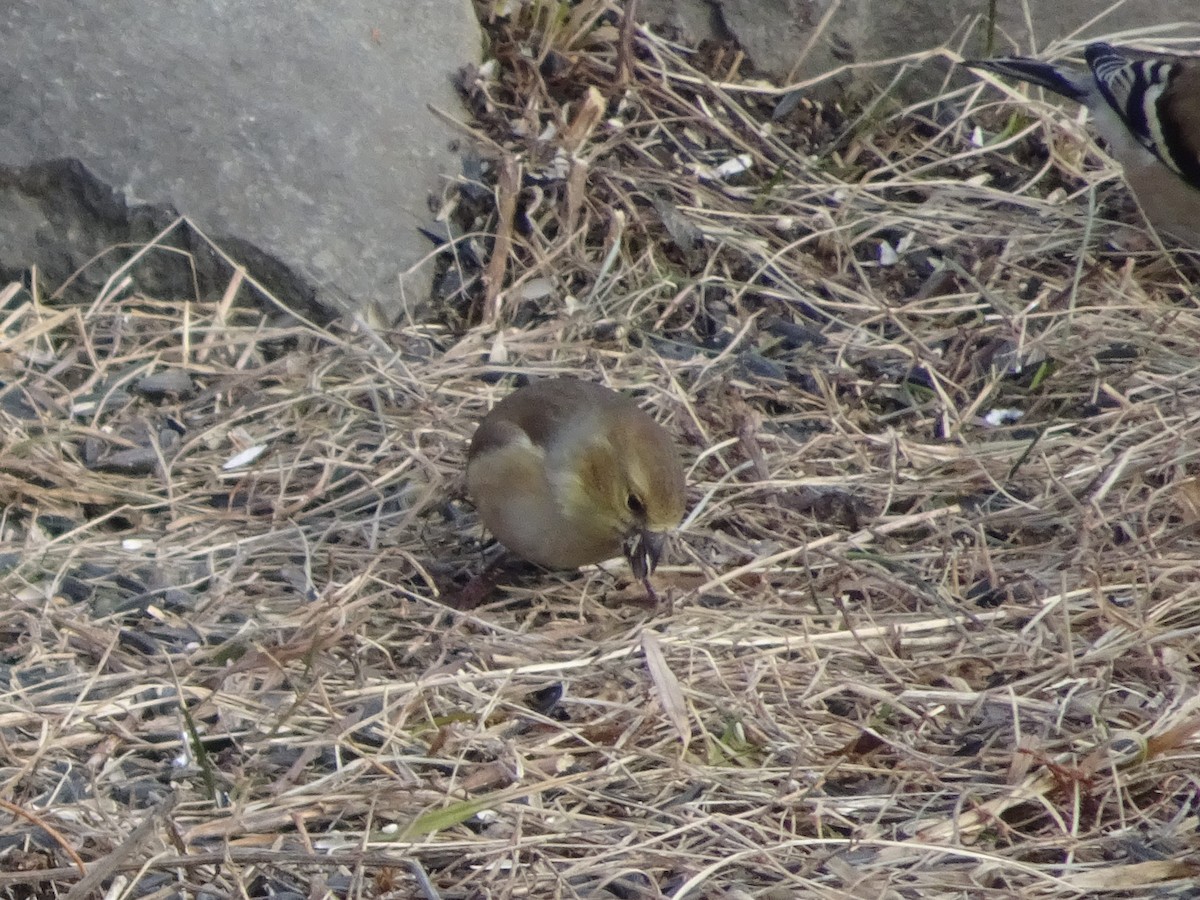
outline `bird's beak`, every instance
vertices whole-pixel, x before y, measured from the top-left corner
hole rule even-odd
[[[667,539],[666,532],[657,532],[644,529],[639,529],[632,532],[626,537],[623,547],[624,554],[630,563],[634,576],[642,581],[654,571],[663,555]]]

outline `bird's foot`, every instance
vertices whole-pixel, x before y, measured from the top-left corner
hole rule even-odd
[[[487,570],[474,576],[462,587],[449,590],[443,595],[442,600],[446,605],[456,610],[465,611],[474,610],[487,600],[497,586],[497,580],[494,571]]]
[[[443,593],[442,602],[449,607],[462,611],[474,610],[486,601],[497,587],[501,570],[510,560],[509,555],[501,550],[485,565],[482,571],[472,577],[462,586],[451,586]]]

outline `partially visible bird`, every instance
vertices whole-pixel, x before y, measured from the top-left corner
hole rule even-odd
[[[679,525],[685,509],[685,479],[678,451],[667,432],[628,397],[597,384],[570,378],[538,380],[508,395],[494,407],[477,428],[468,451],[467,484],[483,523],[511,553],[549,568],[576,568],[625,553],[634,573],[654,596],[648,580],[663,554],[667,533]]]
[[[1159,229],[1193,248],[1200,249],[1200,58],[1151,53],[1097,42],[1084,47],[1085,68],[1018,57],[964,61],[966,66],[1029,82],[1086,105],[1095,120],[1097,132],[1123,167],[1125,177],[1150,221]]]

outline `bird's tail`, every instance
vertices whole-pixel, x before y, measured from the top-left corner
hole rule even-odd
[[[1085,103],[1094,85],[1089,73],[1026,57],[1001,57],[987,60],[964,60],[963,65],[970,68],[983,70],[1040,86],[1077,102]]]

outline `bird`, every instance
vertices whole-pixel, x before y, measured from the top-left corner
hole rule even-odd
[[[1017,56],[963,61],[965,66],[1035,84],[1086,106],[1094,118],[1096,130],[1122,165],[1126,180],[1146,215],[1156,228],[1191,248],[1200,249],[1200,57],[1186,57],[1117,47],[1096,41],[1083,48],[1087,68]]]
[[[657,599],[648,579],[662,559],[668,534],[680,524],[685,510],[685,477],[680,454],[668,432],[629,397],[598,384],[567,376],[534,381],[505,396],[480,422],[468,447],[466,472],[467,488],[483,524],[512,554],[550,569],[575,569],[623,554],[650,597]]]

